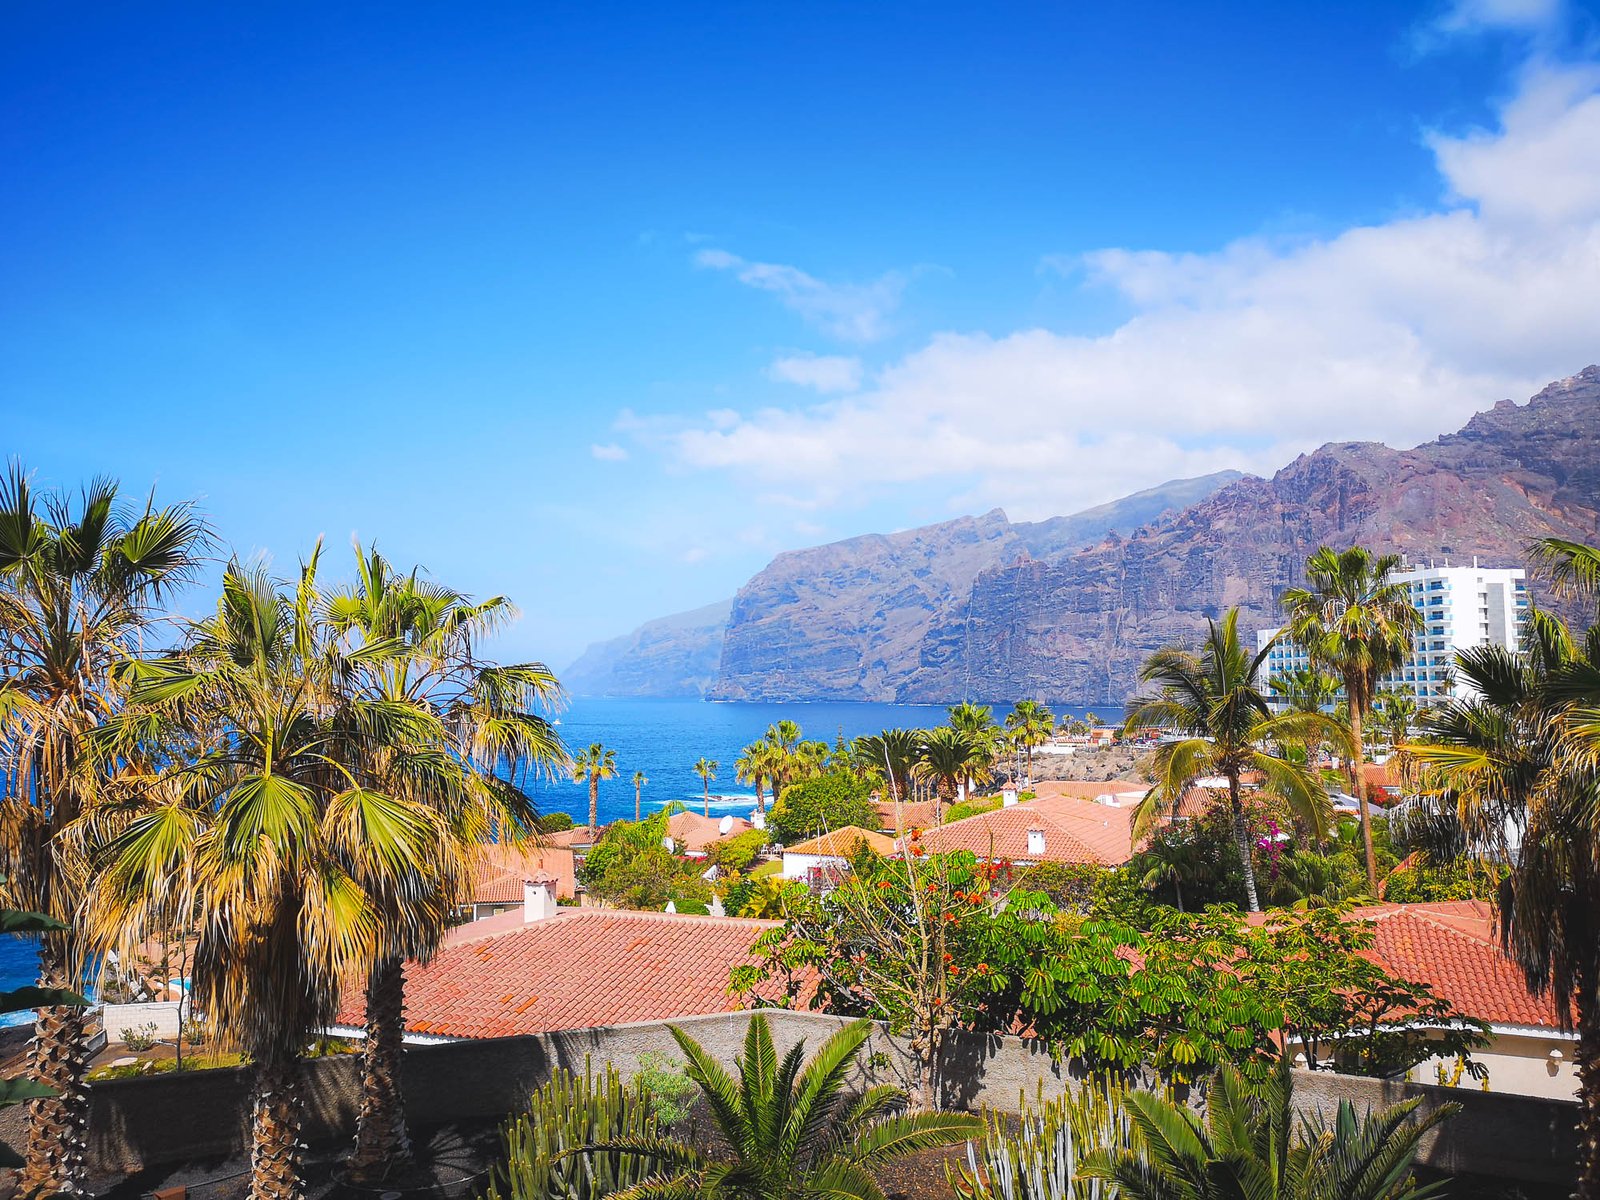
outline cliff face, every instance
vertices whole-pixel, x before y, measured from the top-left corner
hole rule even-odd
[[[1040,696],[1104,702],[1122,699],[1134,690],[1137,667],[1153,648],[1196,639],[1208,619],[1237,604],[1246,630],[1278,625],[1277,596],[1299,580],[1304,561],[1320,544],[1364,544],[1422,559],[1477,556],[1487,565],[1519,565],[1531,539],[1551,535],[1593,540],[1600,534],[1600,368],[1551,385],[1523,406],[1503,403],[1474,417],[1462,431],[1403,452],[1375,444],[1333,444],[1301,457],[1269,480],[1244,479],[1181,512],[1075,554],[987,569],[974,580],[968,603],[931,627],[918,666],[894,691],[900,700],[943,700],[960,691],[984,697]]]
[[[625,636],[590,645],[581,657],[560,675],[563,684],[573,695],[654,698],[701,697],[716,677],[732,600],[725,600],[701,608],[648,622]]]
[[[781,555],[741,589],[732,606],[717,682],[707,695],[714,699],[893,699],[923,664],[926,644],[934,627],[961,619],[975,579],[1009,561],[1077,550],[1115,530],[1128,532],[1159,514],[1177,509],[1241,477],[1235,471],[1175,482],[1075,515],[1033,524],[1012,524],[1000,510],[889,535],[871,535]]]

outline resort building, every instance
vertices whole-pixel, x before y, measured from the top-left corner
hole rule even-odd
[[[1411,653],[1402,667],[1381,681],[1384,690],[1410,689],[1420,705],[1435,705],[1471,695],[1469,687],[1455,679],[1453,668],[1457,652],[1481,646],[1498,646],[1519,651],[1529,602],[1524,570],[1479,567],[1475,558],[1472,566],[1415,566],[1395,573],[1391,579],[1408,587],[1414,608],[1423,616],[1423,626],[1413,639]],[[1286,637],[1272,644],[1282,630],[1274,628],[1257,631],[1258,650],[1273,644],[1263,666],[1263,680],[1267,683],[1312,665],[1306,650]]]

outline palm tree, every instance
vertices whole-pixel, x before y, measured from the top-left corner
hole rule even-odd
[[[1314,667],[1306,667],[1280,673],[1269,680],[1269,686],[1274,697],[1290,708],[1299,711],[1322,711],[1335,703],[1342,685],[1338,678]]]
[[[1381,677],[1401,666],[1411,651],[1411,638],[1424,627],[1422,617],[1412,603],[1407,586],[1390,578],[1402,563],[1397,555],[1376,556],[1365,547],[1355,546],[1341,552],[1323,545],[1306,564],[1307,587],[1287,589],[1280,601],[1288,617],[1288,635],[1306,650],[1313,664],[1340,675],[1348,704],[1350,750],[1347,760],[1351,792],[1359,802],[1369,895],[1377,895],[1377,875],[1368,798],[1361,775],[1364,756],[1363,722],[1369,716]]]
[[[801,727],[792,720],[784,719],[768,727],[764,738],[772,749],[770,778],[774,806],[780,800],[782,788],[792,779],[795,770],[794,757],[802,738]]]
[[[1002,743],[1003,729],[995,722],[990,707],[967,702],[947,708],[948,722],[951,727],[966,733],[983,752],[985,773],[991,769]],[[968,775],[964,781],[966,793],[970,795],[976,783],[975,773]]]
[[[1181,888],[1184,883],[1193,882],[1204,874],[1205,864],[1199,859],[1197,847],[1193,839],[1157,836],[1134,858],[1132,865],[1142,888],[1153,889],[1167,883],[1173,884],[1177,911],[1185,912]]]
[[[1292,1102],[1293,1076],[1286,1056],[1263,1084],[1252,1088],[1234,1067],[1222,1066],[1207,1088],[1204,1118],[1185,1105],[1153,1093],[1130,1091],[1120,1096],[1134,1127],[1133,1146],[1091,1152],[1082,1163],[1081,1175],[1111,1183],[1126,1200],[1233,1200],[1247,1196],[1254,1200],[1418,1200],[1434,1193],[1435,1186],[1419,1184],[1411,1175],[1421,1140],[1430,1129],[1459,1110],[1459,1105],[1446,1102],[1418,1121],[1412,1118],[1423,1101],[1420,1096],[1359,1117],[1349,1100],[1341,1100],[1330,1125],[1320,1114],[1297,1121]]]
[[[744,748],[734,765],[736,781],[750,784],[755,788],[758,811],[766,813],[765,785],[775,765],[773,746],[764,740],[757,740]]]
[[[135,653],[168,594],[193,578],[208,540],[206,527],[189,506],[124,508],[115,482],[96,479],[76,500],[59,493],[35,494],[21,468],[13,465],[0,483],[0,761],[7,786],[0,812],[0,867],[13,905],[62,922],[38,938],[40,985],[74,991],[82,988],[83,945],[71,923],[82,899],[84,873],[68,854],[59,834],[98,802],[103,770],[86,756],[85,735],[117,712],[122,699],[113,675],[116,665]],[[53,1006],[38,1009],[29,1077],[54,1093],[33,1102],[22,1185],[27,1192],[82,1192],[88,1100],[84,1087],[86,1017],[81,1007]]]
[[[1049,709],[1039,702],[1028,700],[1018,701],[1006,719],[1006,727],[1013,732],[1025,756],[1027,776],[1031,780],[1033,753],[1035,748],[1049,741],[1054,729],[1054,718]]]
[[[1176,810],[1188,790],[1199,777],[1220,776],[1228,781],[1228,802],[1250,910],[1259,911],[1251,841],[1242,803],[1241,776],[1250,771],[1264,775],[1267,787],[1284,798],[1294,813],[1320,838],[1326,835],[1330,805],[1324,788],[1310,767],[1272,754],[1268,747],[1323,738],[1348,746],[1348,734],[1333,719],[1319,712],[1273,714],[1260,686],[1260,675],[1269,647],[1251,656],[1239,642],[1237,609],[1229,609],[1221,622],[1209,621],[1209,633],[1199,653],[1171,647],[1152,653],[1140,670],[1141,683],[1156,685],[1156,696],[1134,699],[1125,720],[1126,729],[1159,728],[1186,735],[1179,741],[1163,741],[1154,752],[1155,785],[1140,804],[1135,817],[1135,838],[1147,837],[1161,816]]]
[[[133,664],[129,715],[108,727],[121,740],[148,737],[153,729],[190,752],[174,760],[144,810],[122,822],[90,821],[84,840],[96,849],[99,878],[86,913],[98,946],[127,954],[178,912],[196,913],[197,940],[191,972],[193,1002],[206,1012],[219,1038],[240,1048],[255,1066],[251,1196],[257,1200],[296,1200],[303,1195],[301,1057],[308,1042],[335,1018],[342,980],[374,963],[390,945],[383,918],[401,906],[432,907],[425,920],[444,923],[454,861],[436,852],[449,841],[444,818],[431,806],[373,786],[379,782],[340,760],[360,725],[397,719],[380,705],[353,715],[338,699],[339,655],[319,614],[314,555],[293,593],[284,595],[262,569],[228,565],[216,616],[192,626],[181,649],[169,657]]]
[[[878,1084],[851,1098],[845,1093],[858,1057],[873,1025],[859,1020],[834,1033],[807,1063],[802,1040],[779,1060],[765,1016],[752,1014],[734,1078],[696,1040],[675,1027],[671,1031],[686,1059],[685,1073],[700,1087],[729,1158],[710,1158],[696,1143],[665,1138],[619,1139],[590,1146],[585,1150],[639,1154],[655,1166],[649,1181],[613,1194],[612,1200],[784,1200],[826,1196],[835,1200],[885,1200],[872,1172],[895,1159],[930,1149],[957,1144],[981,1129],[979,1118],[957,1113],[903,1113],[908,1098],[900,1088]]]
[[[446,841],[434,848],[400,903],[379,914],[386,942],[368,974],[362,1054],[363,1086],[350,1174],[357,1181],[375,1182],[404,1167],[410,1158],[400,1071],[404,1034],[404,960],[430,958],[450,928],[436,918],[463,903],[483,845],[493,839],[517,841],[534,834],[537,809],[519,783],[529,772],[553,773],[569,763],[552,724],[534,709],[559,699],[555,678],[542,663],[497,666],[476,656],[474,643],[515,615],[504,596],[474,604],[461,594],[422,579],[417,571],[400,575],[374,550],[363,552],[357,544],[358,584],[329,595],[325,605],[339,656],[336,686],[351,715],[352,740],[341,758],[385,790],[438,811]],[[418,905],[414,897],[432,882],[451,890],[435,902]],[[368,893],[384,895],[381,879]]]
[[[599,828],[598,795],[600,781],[617,777],[615,751],[596,741],[574,758],[572,769],[572,777],[575,782],[587,782],[589,793],[589,825],[592,835],[597,836]]]
[[[945,725],[927,732],[920,748],[916,769],[917,773],[933,782],[938,800],[942,805],[954,799],[961,784],[973,775],[987,770],[988,758],[980,744],[968,733]]]
[[[703,815],[709,818],[709,804],[710,800],[709,787],[710,782],[716,778],[717,771],[720,765],[718,761],[700,757],[692,768],[702,779],[704,794],[704,802]]]
[[[631,780],[636,792],[635,822],[642,820],[642,788],[649,782],[643,770],[635,770]]]
[[[1577,1031],[1575,1058],[1579,1081],[1581,1162],[1578,1195],[1586,1200],[1600,1198],[1600,622],[1576,640],[1558,619],[1536,610],[1529,618],[1527,654],[1487,646],[1458,653],[1456,670],[1472,691],[1472,698],[1453,700],[1431,713],[1424,741],[1411,746],[1423,774],[1423,795],[1410,803],[1400,822],[1403,833],[1430,860],[1487,858],[1509,865],[1500,890],[1501,937],[1532,991],[1551,995],[1563,1026]],[[1583,576],[1600,552],[1566,542],[1542,542],[1538,548],[1558,586],[1597,594]]]

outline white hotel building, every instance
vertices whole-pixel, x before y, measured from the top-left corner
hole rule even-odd
[[[1453,669],[1456,651],[1492,644],[1520,651],[1529,602],[1524,570],[1481,568],[1474,558],[1472,566],[1409,567],[1391,576],[1392,581],[1408,585],[1413,603],[1425,620],[1421,631],[1414,636],[1412,651],[1402,668],[1382,679],[1382,689],[1410,688],[1422,706],[1470,696],[1471,688],[1455,680]],[[1305,649],[1286,639],[1274,645],[1263,665],[1262,682],[1311,665]],[[1257,632],[1258,649],[1263,648],[1280,631],[1272,629]]]

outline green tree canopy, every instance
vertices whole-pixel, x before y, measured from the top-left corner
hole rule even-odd
[[[870,787],[867,782],[845,771],[830,770],[814,778],[800,781],[787,787],[771,813],[770,828],[778,841],[791,844],[826,832],[851,826],[872,830],[878,826],[877,811],[870,799]]]

